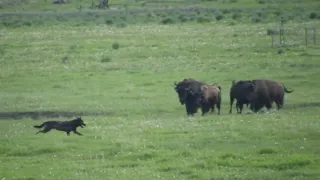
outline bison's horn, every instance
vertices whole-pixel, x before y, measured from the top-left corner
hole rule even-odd
[[[177,85],[177,82],[175,80],[174,85],[178,86]]]

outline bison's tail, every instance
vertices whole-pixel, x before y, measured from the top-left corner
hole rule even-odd
[[[290,91],[286,89],[286,88],[283,83],[283,86],[286,93],[292,93],[294,91],[292,90]]]
[[[44,127],[45,123],[42,123],[42,124],[38,126],[39,125],[35,125],[34,128],[40,128]]]

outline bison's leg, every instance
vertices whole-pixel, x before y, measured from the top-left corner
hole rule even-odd
[[[252,102],[251,104],[250,102],[250,110],[253,112],[257,113],[263,106],[261,103],[256,102]]]
[[[272,108],[272,102],[266,102],[266,104],[265,105],[268,111]]]
[[[192,104],[193,103],[187,102],[185,103],[186,111],[188,116],[193,116],[197,111],[197,107]]]
[[[245,105],[243,103],[239,103],[239,114],[241,114],[243,109],[243,105]]]
[[[221,103],[220,102],[216,104],[218,111],[218,115],[220,115]]]
[[[190,114],[190,108],[186,102],[185,104],[186,112],[189,117]]]
[[[239,112],[239,101],[237,99],[236,108],[238,114]]]
[[[202,116],[203,116],[208,112],[209,112],[211,107],[209,107],[211,106],[207,104],[203,104],[201,109],[202,111]]]
[[[232,111],[232,108],[234,100],[234,98],[230,97],[230,108],[229,112],[231,115]]]
[[[277,99],[275,102],[277,107],[277,109],[278,111],[281,107],[280,103]]]
[[[215,108],[215,104],[212,104],[211,107],[211,113],[214,113]]]
[[[276,101],[275,100],[277,107],[278,110],[283,107],[284,101],[284,96],[279,96],[281,97],[278,97]]]

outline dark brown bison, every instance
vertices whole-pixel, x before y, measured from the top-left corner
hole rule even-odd
[[[203,85],[207,84],[205,83],[191,78],[187,78],[182,81],[178,83],[176,82],[174,83],[175,87],[174,89],[178,94],[181,105],[185,105],[187,113],[187,115],[193,115],[198,112],[197,111],[200,106],[199,101],[199,95],[200,94],[196,93],[201,91],[200,87]]]
[[[201,92],[200,98],[199,100],[202,112],[202,116],[204,116],[211,108],[211,113],[215,112],[214,111],[215,106],[216,106],[218,110],[218,114],[220,114],[221,104],[221,87],[216,85],[202,85],[200,88],[201,90],[200,94]]]
[[[272,80],[267,80],[262,79],[258,80],[252,80],[252,84],[254,85],[254,90],[250,95],[249,97],[250,101],[250,109],[255,112],[259,111],[259,110],[265,106],[269,111],[272,106],[272,103],[275,102],[278,110],[283,107],[284,103],[284,97],[285,93],[289,93],[293,92],[293,90],[291,91],[287,90],[286,87],[282,84],[276,81]]]
[[[252,81],[247,80],[245,81],[240,80],[240,81],[235,82],[234,80],[232,83],[232,85],[230,89],[230,108],[229,113],[232,113],[232,109],[233,103],[235,99],[237,100],[236,107],[237,113],[239,113],[241,114],[243,109],[243,105],[245,104],[248,106],[250,103],[250,96],[251,94],[254,90],[255,86]]]

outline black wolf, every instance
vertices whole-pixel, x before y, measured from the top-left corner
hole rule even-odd
[[[81,136],[83,135],[76,130],[79,126],[83,128],[86,125],[81,118],[82,117],[77,117],[76,119],[69,121],[47,121],[38,126],[36,125],[33,127],[38,128],[43,128],[44,126],[44,129],[37,132],[36,134],[40,133],[46,133],[53,129],[55,129],[61,131],[65,131],[69,137],[71,131],[72,131],[76,134]]]

